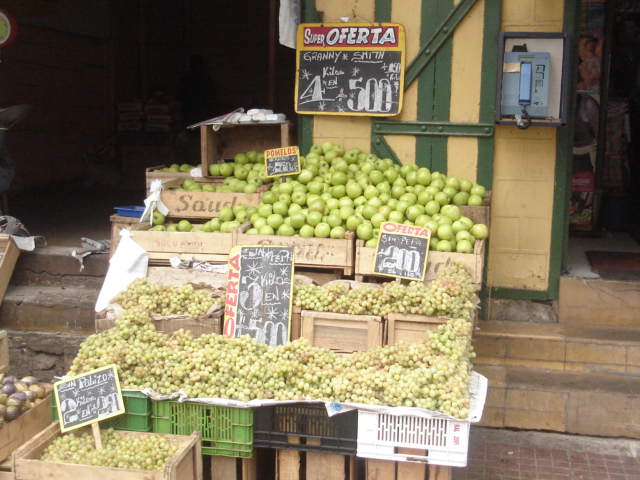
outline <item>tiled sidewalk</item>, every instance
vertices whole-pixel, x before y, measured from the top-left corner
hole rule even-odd
[[[596,438],[596,444],[591,443],[589,437],[565,436],[572,441],[567,441],[564,446],[560,435],[525,432],[508,432],[509,439],[501,438],[500,430],[495,430],[488,435],[472,435],[470,444],[468,464],[467,468],[453,468],[453,480],[640,480],[640,456],[633,457],[622,449],[616,455],[616,448],[606,448],[604,453],[596,453],[599,449],[597,442],[607,442]],[[544,446],[544,435],[551,435],[554,441]],[[527,444],[527,435],[536,436],[536,441]],[[585,439],[584,444],[580,443],[581,438]]]

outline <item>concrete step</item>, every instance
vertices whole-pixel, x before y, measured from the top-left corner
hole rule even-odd
[[[562,276],[560,282],[560,291],[558,309],[560,323],[586,325],[594,325],[632,327],[640,328],[640,282],[616,281],[597,279],[587,279],[574,277]]]
[[[15,285],[9,287],[0,308],[0,329],[52,332],[65,332],[75,334],[89,334],[95,332],[94,315],[94,307],[99,291],[99,287],[91,286],[63,286],[55,285],[51,286],[35,285]]]
[[[80,263],[71,256],[72,247],[47,247],[37,249],[33,252],[22,252],[14,270],[11,281],[12,285],[75,286],[95,286],[99,287],[102,283],[107,272],[109,259],[107,254],[96,254],[86,257],[84,261],[84,269],[80,270]]]
[[[517,367],[528,367],[536,369],[546,369],[565,372],[617,373],[640,376],[640,328],[589,326],[570,324],[545,324],[510,322],[480,322],[474,336],[474,346],[477,354],[476,363],[483,365],[497,365]]]
[[[489,378],[489,392],[480,426],[551,431],[598,436],[640,439],[640,377],[620,374],[563,372],[550,370],[505,366],[476,365],[476,370]]]

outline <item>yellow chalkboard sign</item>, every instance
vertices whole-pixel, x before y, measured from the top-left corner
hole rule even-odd
[[[399,114],[402,108],[404,85],[405,55],[405,36],[403,26],[393,23],[315,23],[299,25],[297,32],[295,99],[295,111],[300,114],[348,115],[368,116],[391,116]]]
[[[60,428],[63,433],[125,413],[124,405],[119,381],[115,365],[109,365],[72,378],[54,383],[54,396],[59,415]]]

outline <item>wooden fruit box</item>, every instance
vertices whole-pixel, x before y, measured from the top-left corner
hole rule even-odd
[[[57,422],[51,424],[14,453],[12,462],[15,478],[22,480],[40,480],[46,478],[60,480],[76,480],[80,479],[103,480],[202,480],[201,442],[199,433],[195,432],[188,436],[173,435],[127,431],[115,431],[118,435],[139,437],[143,436],[160,435],[179,447],[177,452],[169,461],[163,471],[152,471],[105,467],[43,461],[39,459],[46,448],[61,433]]]
[[[167,166],[165,165],[159,165],[146,168],[145,172],[146,180],[146,188],[148,192],[151,182],[156,179],[158,179],[164,182],[171,181],[179,181],[180,183],[187,179],[191,179],[198,180],[199,178],[192,177],[189,172],[164,172],[160,170]]]
[[[169,334],[181,329],[190,331],[193,337],[199,337],[200,335],[212,333],[221,334],[222,330],[224,310],[222,306],[214,306],[210,311],[203,315],[195,317],[187,315],[179,315],[163,316],[152,314],[152,321],[157,330]],[[113,304],[102,311],[97,313],[95,321],[96,329],[98,333],[114,327],[116,321],[124,311],[120,305]]]
[[[327,312],[320,312],[303,310],[301,314],[301,337],[308,339],[311,344],[317,347],[327,348],[339,353],[351,353],[359,351],[365,351],[382,346],[384,342],[384,323],[382,317],[371,315],[355,315]]]
[[[216,132],[210,125],[200,125],[201,153],[201,163],[203,176],[208,176],[210,164],[233,158],[235,154],[250,151],[262,152],[267,149],[291,145],[291,126],[289,122],[275,124],[264,123],[242,124],[231,126],[224,126]]]
[[[354,271],[354,237],[352,232],[347,232],[344,239],[340,239],[267,235],[253,235],[244,233],[251,227],[248,223],[238,227],[236,234],[235,245],[281,245],[294,247],[294,262],[296,267],[315,268],[331,270],[341,270],[344,275],[352,275]]]
[[[215,192],[184,191],[168,188],[161,191],[161,199],[168,209],[171,217],[194,219],[209,219],[217,216],[222,208],[227,207],[233,207],[236,205],[243,205],[249,207],[258,205],[263,192],[267,191],[272,186],[269,184],[262,184],[255,193]],[[170,188],[172,182],[166,184]]]
[[[394,345],[402,343],[418,343],[422,341],[426,338],[426,334],[436,329],[440,325],[451,319],[444,317],[431,317],[423,315],[392,313],[386,316],[387,334],[386,345]]]
[[[449,266],[455,263],[461,264],[466,267],[473,279],[473,283],[478,284],[482,284],[485,252],[485,240],[477,240],[474,246],[474,253],[470,254],[453,252],[441,252],[430,250],[428,254],[427,267],[425,275],[425,282],[434,280],[439,272]],[[356,243],[355,272],[356,280],[362,281],[364,277],[374,275],[373,268],[376,250],[375,248],[365,247],[363,241],[359,240]]]
[[[50,406],[51,398],[47,395],[42,399],[32,408],[21,415],[13,421],[0,425],[0,463],[8,459],[15,450],[33,437],[49,425],[51,418]]]
[[[14,480],[14,476],[12,471],[10,459],[0,463],[0,480]]]
[[[256,458],[239,458],[220,456],[210,456],[211,464],[211,480],[258,480],[262,478],[258,473]]]
[[[8,341],[9,341],[7,332],[3,330],[0,330],[0,373],[7,373],[9,366],[9,350]]]
[[[0,234],[0,302],[2,301],[9,284],[12,275],[17,261],[20,254],[20,251],[13,240],[10,235]]]
[[[139,218],[133,217],[122,216],[114,214],[110,218],[111,226],[110,249],[109,253],[111,258],[115,252],[118,244],[120,240],[120,231],[124,228],[128,228],[139,223]]]
[[[156,265],[168,265],[170,258],[177,257],[183,259],[194,259],[212,262],[225,263],[228,258],[228,253],[234,244],[234,232],[227,233],[215,232],[182,232],[150,231],[149,224],[139,224],[131,227],[132,239],[139,245],[146,250],[149,256],[149,263]]]

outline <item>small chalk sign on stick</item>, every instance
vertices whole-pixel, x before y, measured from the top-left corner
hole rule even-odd
[[[225,308],[224,334],[229,337],[248,335],[254,338],[260,343],[275,346],[285,344],[289,342],[293,291],[294,259],[293,247],[269,245],[260,245],[246,246],[235,246],[229,254]]]
[[[59,415],[60,430],[64,433],[91,424],[97,449],[102,449],[98,422],[125,413],[123,400],[117,372],[115,365],[109,365],[75,377],[56,382],[54,386],[54,396]]]
[[[299,151],[298,146],[287,146],[289,147],[284,147],[265,150],[264,153],[266,168],[266,177],[276,177],[299,174],[301,170]]]
[[[412,280],[423,280],[425,276],[431,231],[423,227],[406,225],[393,222],[384,222],[380,228],[376,253],[374,260],[374,273],[379,275]]]

